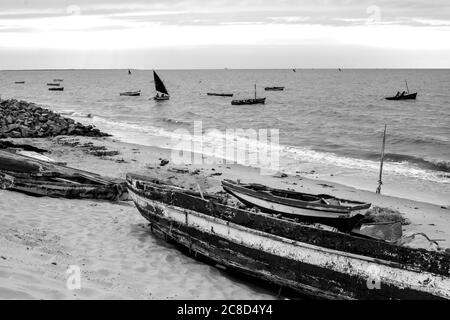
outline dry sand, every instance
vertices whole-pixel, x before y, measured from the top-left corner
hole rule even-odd
[[[10,191],[0,191],[0,299],[211,299],[273,299],[275,295],[242,281],[231,277],[215,268],[196,261],[151,235],[146,220],[142,218],[131,202],[114,203],[98,201],[37,198]],[[423,232],[431,238],[439,241],[440,246],[450,248],[450,210],[436,205],[381,195],[344,186],[336,183],[309,179],[299,176],[291,176],[282,178],[260,175],[259,170],[238,165],[219,164],[219,159],[205,159],[216,164],[185,166],[192,172],[198,169],[200,174],[182,174],[169,171],[174,167],[181,167],[171,163],[163,167],[159,167],[160,159],[171,159],[171,150],[123,143],[107,138],[82,138],[66,137],[57,144],[57,139],[20,139],[17,143],[26,143],[52,151],[47,155],[56,160],[65,162],[70,166],[114,177],[124,177],[126,172],[136,172],[160,176],[187,187],[196,188],[197,182],[204,192],[221,190],[220,181],[225,178],[264,183],[274,187],[287,188],[309,192],[331,193],[339,197],[370,202],[374,205],[399,210],[412,223],[404,227],[404,232]],[[86,154],[82,148],[66,146],[61,141],[69,142],[75,139],[81,143],[92,142],[120,152],[117,156],[101,158]],[[79,266],[81,271],[81,290],[70,290],[65,286],[69,276],[66,272],[70,265]]]

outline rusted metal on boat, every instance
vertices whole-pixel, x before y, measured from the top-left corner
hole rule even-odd
[[[285,218],[278,218],[269,214],[229,206],[222,197],[204,194],[204,200],[199,194],[154,179],[128,173],[127,180],[130,195],[139,211],[150,223],[154,233],[216,263],[258,279],[292,289],[299,293],[318,298],[353,299],[450,299],[450,256],[441,252],[435,252],[398,246],[390,243],[356,236],[347,233],[324,230],[317,226],[299,223]]]
[[[3,189],[22,192],[30,195],[39,196],[60,197],[76,199],[100,199],[113,201],[128,200],[128,194],[125,180],[116,179],[105,177],[92,173],[45,161],[24,155],[0,150],[0,185]]]

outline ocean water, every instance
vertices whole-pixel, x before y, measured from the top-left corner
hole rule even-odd
[[[172,146],[170,142],[185,132],[193,133],[194,121],[201,121],[203,130],[207,133],[202,139],[213,155],[218,141],[225,139],[226,129],[279,129],[280,169],[289,173],[304,172],[314,168],[313,177],[328,179],[374,191],[377,178],[383,129],[387,123],[386,158],[384,170],[385,184],[383,188],[395,195],[450,205],[450,178],[450,70],[308,70],[222,70],[162,70],[157,72],[165,83],[171,96],[170,101],[156,102],[151,99],[154,93],[152,70],[135,70],[131,76],[124,70],[94,70],[0,71],[0,93],[3,98],[15,98],[40,103],[85,123],[92,123],[121,140],[145,145]],[[256,82],[258,97],[267,97],[265,105],[231,106],[230,98],[206,96],[206,92],[234,92],[234,98],[248,98],[253,96]],[[419,91],[417,101],[388,101],[383,98],[404,90],[406,78],[411,92]],[[63,78],[64,92],[48,92],[46,84],[56,78]],[[141,97],[120,97],[119,92],[139,89],[143,92]],[[284,86],[286,90],[279,92],[263,91],[265,86]],[[15,81],[26,81],[26,84],[14,84]]]

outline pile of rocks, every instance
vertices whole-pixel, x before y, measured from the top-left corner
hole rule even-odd
[[[65,118],[58,114],[47,109],[40,107],[33,103],[13,99],[0,101],[0,138],[24,138],[47,137],[62,135],[72,135],[98,137],[108,136],[108,134],[102,132],[98,129],[91,125],[85,126],[69,118]]]

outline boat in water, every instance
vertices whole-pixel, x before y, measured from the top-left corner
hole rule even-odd
[[[120,93],[120,96],[140,96],[141,94],[141,90],[137,90],[139,91],[132,91],[124,92]]]
[[[51,87],[47,89],[50,91],[64,91],[64,87]]]
[[[208,92],[207,95],[210,96],[214,96],[229,97],[233,97],[233,93],[212,93]]]
[[[246,105],[261,104],[265,104],[265,102],[266,98],[257,98],[256,85],[255,83],[254,89],[255,93],[255,97],[251,99],[247,99],[233,100],[231,102],[232,105]]]
[[[153,69],[155,88],[157,92],[156,97],[155,95],[154,100],[160,101],[169,100],[170,96],[163,82],[156,72]]]
[[[384,98],[387,100],[415,100],[417,96],[417,92],[413,93],[410,93],[407,81],[405,80],[407,90],[402,92],[403,93],[397,92],[398,93],[394,96]]]
[[[16,81],[15,84],[25,84],[25,81]]]
[[[64,166],[44,156],[21,152],[0,151],[0,189],[15,191],[34,196],[60,197],[74,199],[98,199],[114,201],[124,200],[128,200],[128,194],[125,182],[123,180],[110,178],[102,176],[96,174]]]
[[[284,87],[265,87],[265,91],[283,91],[284,89]]]
[[[246,276],[275,286],[279,289],[288,288],[303,297],[337,299],[450,299],[450,255],[445,252],[412,248],[377,240],[365,238],[304,223],[299,223],[294,220],[228,204],[227,199],[216,194],[206,194],[185,189],[157,179],[133,174],[127,174],[127,183],[129,194],[142,216],[150,222],[149,228],[152,233],[161,238],[180,247],[185,253],[228,271],[238,272]]]
[[[301,221],[313,223],[319,223],[338,228],[339,230],[348,231],[352,229],[362,218],[371,205],[370,203],[341,199],[325,194],[311,194],[292,191],[288,190],[274,189],[260,184],[250,183],[246,184],[229,180],[222,180],[222,186],[224,190],[238,199],[247,206],[259,208],[262,212],[277,214]]]
[[[54,82],[62,82],[65,80],[63,79],[53,79]]]
[[[47,83],[47,86],[60,86],[60,83]]]

